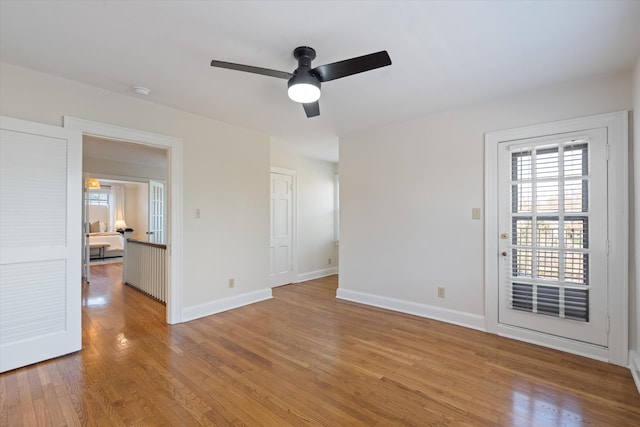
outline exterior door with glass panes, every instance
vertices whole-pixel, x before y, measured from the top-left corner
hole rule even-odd
[[[499,143],[499,171],[500,193],[499,243],[501,261],[499,275],[499,323],[606,347],[608,331],[607,292],[607,135],[605,127],[575,133]]]

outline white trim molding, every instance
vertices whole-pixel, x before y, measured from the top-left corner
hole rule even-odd
[[[317,279],[329,276],[338,274],[338,267],[331,267],[333,268],[328,268],[309,272],[300,274],[298,274],[295,283],[298,283],[310,280]]]
[[[169,185],[167,191],[169,202],[168,219],[167,248],[169,255],[167,305],[167,323],[173,324],[182,322],[181,316],[182,310],[182,288],[183,284],[182,275],[182,261],[183,223],[182,219],[183,209],[182,193],[183,183],[183,140],[179,138],[106,124],[72,117],[64,116],[63,127],[80,130],[84,135],[88,135],[152,146],[167,149],[168,156],[168,167],[167,176]]]
[[[242,307],[251,304],[270,299],[272,298],[272,289],[266,289],[250,292],[221,299],[189,307],[185,307],[182,311],[182,320],[186,322],[233,309]]]
[[[578,355],[605,362],[608,362],[609,353],[607,348],[585,343],[535,331],[504,324],[499,324],[497,328],[498,335],[509,338],[529,343]]]
[[[632,350],[629,355],[629,361],[630,359],[629,368],[630,370],[639,393],[640,393],[640,354],[639,354]]]
[[[628,111],[610,113],[544,124],[486,133],[485,140],[485,308],[486,330],[494,334],[503,335],[545,346],[606,361],[621,366],[627,366],[629,354],[628,341],[629,320],[628,309],[628,268],[629,262],[628,239],[629,222],[628,189]],[[608,137],[608,212],[609,249],[607,281],[608,313],[610,323],[607,348],[597,347],[558,337],[546,335],[520,328],[509,327],[498,322],[498,218],[498,147],[500,143],[522,139],[573,132],[596,128],[606,128]]]
[[[445,322],[481,331],[484,331],[485,321],[483,316],[476,315],[408,301],[366,293],[338,288],[336,298],[359,303],[426,318]]]

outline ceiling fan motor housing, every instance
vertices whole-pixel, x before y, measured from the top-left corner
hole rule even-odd
[[[298,61],[299,68],[304,67],[311,69],[311,61],[316,58],[316,52],[313,48],[305,46],[301,46],[294,49],[293,54],[294,58]]]
[[[294,101],[303,103],[314,102],[319,98],[321,84],[319,79],[311,71],[311,62],[317,56],[314,48],[302,46],[295,49],[293,53],[294,57],[298,62],[298,68],[294,71],[293,76],[288,82],[289,95]],[[313,90],[314,96],[309,94],[309,85],[314,87],[318,90]],[[292,89],[292,86],[298,86],[307,88],[303,93],[302,89]],[[312,98],[307,98],[307,96],[312,96]]]

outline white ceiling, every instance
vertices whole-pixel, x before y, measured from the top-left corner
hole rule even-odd
[[[276,1],[0,1],[0,60],[134,96],[131,86],[140,85],[151,88],[150,101],[268,133],[284,146],[302,148],[312,144],[316,156],[337,160],[337,137],[350,132],[402,121],[439,111],[590,76],[631,69],[640,52],[640,1]],[[211,58],[292,72],[297,67],[291,51],[299,45],[313,46],[317,52],[315,66],[386,49],[394,62],[391,66],[323,84],[319,117],[307,119],[301,107],[287,98],[285,80],[209,67]]]

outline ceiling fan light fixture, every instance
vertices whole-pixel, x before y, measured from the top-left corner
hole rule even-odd
[[[288,95],[291,100],[300,103],[309,103],[316,102],[320,97],[320,83],[317,79],[310,75],[296,75],[289,80],[288,85]]]

